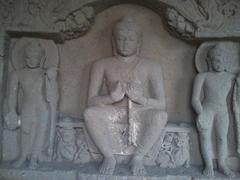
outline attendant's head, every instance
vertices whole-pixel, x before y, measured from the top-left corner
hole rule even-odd
[[[224,52],[221,45],[217,44],[214,48],[210,50],[208,55],[211,61],[211,64],[213,71],[217,72],[221,72],[225,71],[226,68],[225,63],[225,57]]]
[[[25,56],[25,62],[27,67],[30,68],[34,68],[32,69],[40,67],[43,60],[45,56],[45,52],[43,48],[39,42],[35,41],[30,41],[32,42],[29,42],[25,48],[24,54]]]
[[[232,67],[235,66],[239,67],[239,65],[235,63],[238,62],[239,58],[239,44],[234,42],[217,42],[214,47],[211,48],[208,52],[208,61],[210,69],[211,71],[211,69],[216,72],[222,72],[227,71],[232,72],[236,70],[236,67]]]

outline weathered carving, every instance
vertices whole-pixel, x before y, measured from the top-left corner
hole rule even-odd
[[[30,159],[30,167],[35,169],[38,160],[45,156],[45,152],[56,161],[65,164],[82,163],[102,158],[101,153],[105,157],[100,169],[100,173],[112,174],[117,160],[127,162],[131,158],[131,170],[134,175],[145,175],[144,165],[157,165],[164,168],[188,167],[190,159],[189,150],[189,135],[187,130],[182,131],[181,126],[174,130],[170,130],[165,126],[167,119],[163,92],[159,86],[163,87],[162,77],[159,64],[139,57],[141,34],[132,21],[125,20],[118,25],[113,34],[113,42],[114,56],[97,62],[93,65],[89,95],[89,107],[85,110],[85,122],[76,121],[71,118],[66,117],[57,122],[57,106],[59,97],[57,77],[57,69],[50,65],[43,67],[43,63],[37,67],[31,66],[25,66],[19,58],[15,61],[10,60],[5,66],[6,78],[12,65],[14,70],[9,78],[10,86],[8,90],[10,96],[7,106],[9,111],[5,115],[5,126],[12,130],[19,128],[21,139],[21,156],[14,166],[19,166]],[[138,1],[82,0],[48,0],[0,0],[0,30],[9,36],[27,35],[42,38],[45,34],[49,39],[58,34],[65,40],[78,38],[86,33],[94,23],[95,10],[98,13],[114,5],[130,2],[143,5],[154,10],[159,13],[166,12],[165,17],[172,31],[184,39],[203,40],[210,38],[239,37],[239,2],[235,0],[166,0],[152,1],[146,0]],[[228,116],[226,98],[236,76],[233,99],[238,145],[238,150],[240,154],[240,76],[234,74],[239,72],[238,58],[234,56],[236,48],[234,43],[218,42],[203,44],[198,51],[196,58],[196,65],[200,73],[196,79],[193,98],[194,107],[198,113],[198,128],[200,133],[203,156],[206,163],[204,174],[213,177],[212,157],[211,152],[208,148],[212,142],[210,136],[213,124],[217,127],[217,149],[221,152],[217,155],[220,171],[231,177],[235,176],[225,164],[227,155],[226,138],[228,123]],[[95,174],[82,174],[81,166],[77,166],[73,171],[74,178],[82,179],[87,178],[107,178],[107,176]],[[90,147],[86,138],[85,123],[92,138],[100,151]],[[1,40],[0,57],[6,63],[8,54],[4,50],[7,46],[5,40]],[[43,111],[34,112],[28,116],[31,110],[36,106]],[[29,123],[26,123],[26,119],[36,127],[29,131]],[[10,51],[15,48],[15,39],[12,39]],[[39,119],[45,114],[45,123],[39,123]],[[152,179],[156,177],[132,177],[138,179]],[[66,57],[61,49],[63,45],[59,45],[59,54]],[[10,108],[10,99],[14,99],[14,108]],[[13,169],[17,172],[26,173],[25,169]],[[101,92],[102,85],[106,85],[107,92]],[[18,86],[14,89],[13,80],[17,81]],[[9,177],[13,176],[8,170],[4,170]],[[129,177],[123,172],[122,180]],[[26,97],[31,98],[31,103],[25,101]],[[46,51],[46,47],[40,42],[40,46]],[[32,171],[27,170],[27,174],[31,176]],[[202,79],[202,87],[197,87]],[[65,174],[60,170],[57,175]],[[20,51],[14,57],[20,57]],[[37,55],[39,50],[33,50]],[[32,96],[28,91],[34,91]],[[75,177],[77,171],[81,174]],[[49,165],[54,167],[56,162]],[[110,180],[116,176],[109,176]],[[126,26],[121,24],[127,21]],[[205,98],[200,97],[202,92]],[[189,180],[193,175],[188,175]],[[166,73],[170,69],[164,69]],[[9,136],[5,136],[5,142]],[[219,57],[220,63],[216,62]],[[11,156],[14,152],[6,155]],[[178,175],[173,177],[182,178]],[[1,168],[1,178],[3,173]],[[25,88],[21,87],[26,84]],[[5,130],[9,133],[16,134]]]
[[[172,29],[176,29],[177,33],[184,37],[190,37],[194,36],[196,27],[195,29],[195,25],[179,14],[176,10],[172,8],[168,8],[166,12],[166,17],[168,21],[167,21],[171,28]]]
[[[87,32],[93,23],[94,19],[94,9],[88,6],[84,6],[82,2],[75,2],[54,0],[50,2],[43,0],[24,0],[14,1],[10,0],[6,1],[1,0],[0,3],[0,19],[1,29],[9,29],[15,31],[17,27],[21,27],[23,31],[26,30],[32,29],[33,31],[38,30],[50,32],[60,32],[64,34],[62,38],[67,39],[71,39],[76,38],[83,34]]]
[[[13,5],[13,1],[7,1],[1,0],[0,3],[0,22],[1,26],[5,26],[3,25],[8,24],[12,21],[13,18],[12,15]]]
[[[62,162],[84,163],[89,162],[90,160],[89,148],[88,148],[85,137],[84,126],[83,122],[79,122],[79,120],[75,121],[71,118],[69,117],[65,117],[59,122],[57,132],[57,140],[56,145],[57,143],[56,156],[56,160]]]
[[[131,164],[131,169],[134,175],[142,175],[146,173],[143,163],[143,158],[148,152],[159,137],[167,122],[167,114],[165,111],[165,100],[163,86],[162,74],[160,65],[148,60],[139,57],[141,33],[139,27],[131,20],[126,18],[118,23],[115,27],[113,34],[114,56],[109,58],[98,61],[93,65],[89,90],[89,107],[85,112],[85,119],[87,128],[93,140],[105,158],[100,168],[100,173],[108,174],[112,174],[115,168],[116,161],[114,157],[113,146],[111,143],[111,124],[122,123],[129,123],[128,130],[128,143],[136,149]],[[101,86],[105,80],[108,91],[108,93],[105,97],[100,94]],[[153,96],[147,96],[143,91],[150,91],[146,84],[151,84]]]
[[[229,64],[233,64],[238,62],[238,54],[239,48],[237,43],[229,42],[219,42],[217,43],[203,44],[199,49],[197,53],[196,59],[197,67],[200,72],[195,79],[192,100],[192,104],[194,108],[198,115],[197,122],[197,126],[199,133],[203,158],[205,163],[205,168],[203,172],[206,176],[212,177],[214,176],[213,165],[212,158],[213,160],[212,149],[212,139],[211,137],[213,125],[215,126],[216,133],[218,154],[217,156],[218,160],[218,164],[219,170],[228,176],[233,177],[234,173],[227,167],[226,163],[226,159],[228,155],[227,143],[227,139],[229,123],[229,118],[227,101],[227,97],[230,92],[235,76],[233,73],[237,69],[230,68]],[[202,65],[199,65],[199,63],[204,63],[208,65],[208,69],[207,72],[202,72],[205,70]],[[203,97],[200,95],[203,94]]]
[[[9,93],[7,100],[8,111],[5,116],[5,121],[9,129],[15,129],[20,125],[21,142],[20,151],[20,155],[18,159],[14,164],[14,166],[19,167],[28,159],[30,160],[30,168],[36,168],[38,162],[43,155],[43,152],[47,147],[51,157],[53,150],[53,144],[55,132],[56,116],[56,112],[58,100],[57,68],[53,67],[45,70],[43,66],[46,59],[46,54],[43,46],[36,40],[23,41],[24,45],[24,55],[25,67],[23,68],[17,69],[10,74]],[[45,141],[49,138],[49,142]],[[21,62],[20,57],[18,60]]]
[[[188,133],[187,131],[183,132],[173,132],[169,131],[171,132],[166,132],[163,141],[161,145],[161,150],[160,148],[159,153],[155,161],[160,167],[165,168],[174,168],[184,166],[188,168],[190,165],[189,142],[189,138]]]
[[[9,0],[5,1],[1,0],[0,3],[0,19],[1,29],[9,29],[15,31],[17,27],[21,27],[22,31],[26,31],[29,32],[30,28],[32,31],[51,32],[57,33],[59,32],[63,33],[63,39],[71,39],[79,37],[89,30],[93,23],[94,16],[94,11],[100,12],[110,6],[120,4],[121,1],[112,2],[110,1],[102,2],[98,0],[75,1],[53,0],[51,2],[44,0],[23,0],[15,1]],[[156,7],[160,6],[164,7],[166,13],[165,18],[170,29],[176,34],[182,38],[189,40],[196,38],[212,38],[239,37],[238,21],[240,14],[238,10],[240,6],[239,2],[235,0],[228,1],[224,0],[205,0],[201,1],[195,0],[160,0],[152,3],[154,3]],[[146,4],[146,6],[152,7],[152,4],[147,1],[140,4]],[[167,6],[163,6],[164,3]]]
[[[63,19],[58,19],[55,24],[55,27],[63,33],[64,39],[68,40],[70,39],[74,39],[78,37],[87,32],[93,23],[95,15],[94,14],[94,9],[91,7],[83,7],[81,9],[69,14]]]
[[[206,0],[202,1],[192,0],[188,0],[186,1],[181,1],[181,3],[177,3],[174,1],[165,2],[173,7],[167,8],[166,15],[167,20],[169,25],[175,28],[175,31],[179,33],[183,37],[189,38],[189,36],[200,38],[205,36],[207,37],[209,33],[213,37],[214,35],[210,33],[218,32],[214,37],[220,36],[224,36],[224,30],[229,32],[233,30],[229,26],[230,21],[233,20],[234,16],[238,16],[237,11],[239,8],[239,3],[233,0],[229,1],[219,0]]]
[[[235,131],[236,129],[237,145],[237,151],[240,155],[240,77],[238,73],[234,86],[233,95],[233,109],[235,122],[236,126]]]

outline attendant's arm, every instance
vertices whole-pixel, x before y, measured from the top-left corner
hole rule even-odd
[[[5,122],[9,130],[15,130],[20,124],[18,123],[20,123],[17,112],[16,113],[17,103],[18,81],[18,77],[16,72],[12,72],[14,73],[11,73],[10,77],[9,92],[7,100],[8,106],[8,112],[4,117]]]
[[[57,115],[58,103],[60,94],[59,93],[58,77],[58,69],[54,67],[49,69],[48,69],[46,73],[46,79],[45,83],[46,87],[46,98],[50,105],[50,131],[49,140],[48,155],[52,158],[53,158],[54,152],[54,146],[56,130]]]
[[[202,89],[205,79],[205,75],[200,73],[200,74],[197,75],[194,81],[193,92],[192,101],[192,105],[195,111],[199,114],[201,113],[202,109],[201,96],[200,98]]]
[[[18,83],[18,77],[16,72],[12,72],[10,75],[10,83],[9,88],[8,103],[9,111],[12,112],[16,112],[17,101]]]
[[[239,76],[238,78],[237,76],[237,80],[235,82],[233,88],[234,86],[233,93],[233,112],[236,114],[240,113],[239,112],[239,103],[240,105],[239,100],[240,100],[239,97],[239,91],[240,83],[239,85],[240,81],[238,81]]]

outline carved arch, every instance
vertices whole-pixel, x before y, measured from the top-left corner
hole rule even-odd
[[[208,39],[217,39],[222,38],[227,39],[235,37],[235,39],[240,37],[240,28],[238,27],[240,16],[240,2],[236,0],[206,0],[202,1],[196,0],[140,0],[118,0],[114,1],[110,0],[84,0],[80,1],[68,0],[54,0],[50,2],[43,0],[20,0],[15,2],[15,7],[11,4],[3,3],[2,6],[5,13],[0,14],[0,23],[3,31],[8,31],[11,35],[19,34],[19,27],[21,27],[20,34],[33,32],[45,37],[66,40],[77,38],[85,34],[94,24],[95,15],[106,9],[116,5],[129,3],[143,6],[152,10],[161,16],[169,32],[181,39],[190,40],[199,40],[204,41]]]

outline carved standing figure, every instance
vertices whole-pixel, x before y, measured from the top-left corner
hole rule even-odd
[[[14,164],[15,168],[21,166],[27,159],[30,160],[29,168],[36,168],[40,158],[47,146],[52,150],[52,145],[45,141],[47,137],[51,142],[53,141],[48,138],[54,138],[52,136],[46,137],[50,129],[53,130],[55,129],[48,126],[55,126],[56,117],[57,116],[51,113],[56,113],[56,109],[58,98],[57,76],[57,72],[56,68],[51,68],[47,70],[43,69],[43,63],[45,59],[45,51],[39,42],[35,40],[28,42],[24,50],[24,55],[26,67],[22,69],[14,71],[10,74],[9,95],[7,99],[8,107],[8,112],[5,116],[6,124],[10,127],[15,127],[16,122],[20,122],[21,143],[20,148],[20,156]],[[21,94],[22,91],[22,95],[21,102],[17,101],[19,100],[18,94]],[[52,97],[45,97],[50,96]]]
[[[231,63],[231,57],[235,56],[238,51],[235,44],[230,42],[220,42],[215,44],[212,48],[209,48],[207,53],[209,61],[208,60],[209,69],[212,71],[199,73],[195,78],[193,91],[192,102],[193,107],[198,114],[197,121],[197,127],[199,132],[200,138],[201,148],[202,154],[205,164],[205,168],[203,172],[206,176],[210,177],[214,176],[213,164],[212,139],[211,135],[212,133],[213,126],[215,127],[217,148],[218,152],[217,156],[218,162],[218,167],[221,172],[230,177],[234,177],[234,173],[227,167],[226,163],[226,159],[228,155],[228,150],[227,139],[229,124],[229,115],[228,111],[227,98],[232,88],[233,81],[235,76],[227,70],[228,63]],[[201,59],[201,61],[205,61],[207,59]],[[203,97],[200,95],[203,94]]]
[[[237,146],[237,151],[239,155],[240,153],[240,76],[239,74],[234,85],[233,100],[233,110],[235,119],[236,129]]]
[[[161,66],[159,64],[143,58],[139,57],[141,41],[141,34],[140,29],[131,18],[125,18],[116,24],[113,33],[113,38],[114,56],[97,61],[92,67],[89,91],[89,106],[84,112],[86,126],[90,135],[100,151],[103,155],[104,159],[100,167],[100,173],[107,174],[113,174],[116,164],[116,160],[112,149],[110,127],[111,123],[119,121],[127,116],[127,120],[129,124],[129,143],[137,148],[131,161],[131,170],[134,175],[142,175],[146,173],[143,162],[144,157],[158,139],[167,122],[167,117],[163,82]],[[137,123],[143,123],[144,127],[142,130],[141,137],[136,137]],[[107,95],[101,95],[101,88],[104,82],[107,88]]]

